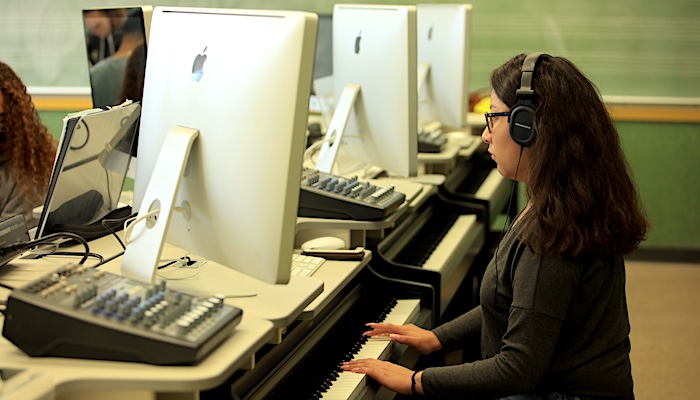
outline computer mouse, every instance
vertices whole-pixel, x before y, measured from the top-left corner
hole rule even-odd
[[[476,140],[475,136],[462,131],[452,131],[445,134],[447,137],[449,143],[455,144],[463,148],[468,147]]]
[[[301,249],[306,251],[311,250],[339,250],[347,248],[344,240],[337,237],[331,236],[324,236],[308,240],[301,245]]]

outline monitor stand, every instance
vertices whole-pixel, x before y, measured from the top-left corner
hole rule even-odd
[[[419,101],[427,97],[426,91],[427,81],[429,75],[431,64],[428,62],[421,62],[418,66],[418,80],[417,84],[418,90],[418,97]]]
[[[418,80],[417,84],[418,90],[418,131],[425,130],[431,132],[441,128],[442,124],[434,118],[431,108],[429,88],[428,80],[430,79],[431,71],[431,64],[428,62],[421,62],[418,66]]]
[[[343,136],[346,130],[351,113],[361,89],[360,85],[349,83],[344,88],[340,96],[331,121],[324,138],[324,142],[319,153],[319,156],[314,167],[320,171],[331,174],[335,174],[334,168],[339,150],[341,146]]]
[[[177,196],[193,143],[199,134],[197,130],[176,125],[167,135],[158,157],[137,217],[131,226],[131,231],[122,261],[121,272],[123,276],[147,283],[154,283],[159,262]]]
[[[147,283],[155,283],[158,268],[173,211],[182,212],[185,219],[189,219],[189,204],[185,201],[179,206],[175,205],[180,186],[185,173],[193,144],[199,133],[197,129],[175,126],[167,135],[157,159],[137,217],[130,228],[131,232],[124,254],[121,266],[121,274],[125,277]],[[257,296],[256,292],[239,288],[229,280],[210,282],[194,277],[192,279],[172,281],[170,286],[197,296],[220,294],[225,297],[246,297]]]

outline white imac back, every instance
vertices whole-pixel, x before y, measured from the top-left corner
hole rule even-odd
[[[336,103],[346,84],[351,83],[360,85],[361,89],[352,112],[339,149],[340,154],[380,168],[399,176],[415,176],[417,172],[417,122],[416,15],[414,6],[383,6],[344,4],[335,4],[333,16],[333,78]]]
[[[453,128],[459,128],[466,125],[466,116],[468,109],[468,90],[470,65],[472,4],[417,4],[417,36],[418,64],[430,63],[430,70],[423,88],[424,93],[419,99],[419,118],[428,122],[436,121]]]
[[[296,221],[318,16],[313,13],[257,10],[156,7],[153,14],[150,34],[134,193],[134,209],[151,206],[141,203],[166,133],[178,125],[199,130],[175,204],[189,203],[192,215],[188,221],[181,212],[173,212],[166,242],[269,283],[286,283],[289,279]]]

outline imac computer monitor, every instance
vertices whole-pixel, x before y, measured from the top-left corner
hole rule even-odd
[[[472,8],[471,4],[417,4],[417,10],[418,96],[420,124],[435,122],[453,128],[460,128],[466,125],[466,116],[468,109],[468,86],[470,66],[471,28]]]
[[[324,172],[332,173],[338,155],[336,171],[342,174],[349,172],[344,166],[346,158],[379,168],[395,176],[415,176],[417,172],[417,103],[416,20],[415,6],[394,6],[335,4],[333,15],[333,89],[335,101],[335,108],[315,167]]]
[[[153,281],[164,239],[167,243],[270,284],[285,284],[289,279],[295,232],[317,27],[317,14],[296,11],[155,7],[151,25],[134,191],[133,206],[139,213],[128,242],[122,264],[122,274],[138,279]],[[182,132],[198,132],[188,145],[181,146]],[[147,213],[156,214],[158,218],[146,217]],[[182,176],[171,176],[178,169]]]
[[[332,15],[328,14],[323,14],[319,15],[318,24],[318,30],[315,54],[314,69],[313,78],[314,80],[333,75],[332,54]]]

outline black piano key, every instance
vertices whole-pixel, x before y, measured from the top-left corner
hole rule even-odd
[[[331,385],[341,372],[340,366],[342,362],[350,360],[368,338],[362,335],[365,331],[370,330],[364,324],[370,321],[381,321],[396,303],[396,299],[379,297],[368,300],[361,300],[341,319],[304,359],[266,399],[288,399],[290,393],[294,393],[294,398],[319,398]]]
[[[412,238],[404,248],[394,259],[395,262],[407,265],[420,266],[424,265],[430,256],[448,232],[459,216],[456,214],[436,214],[424,225],[419,234]]]

